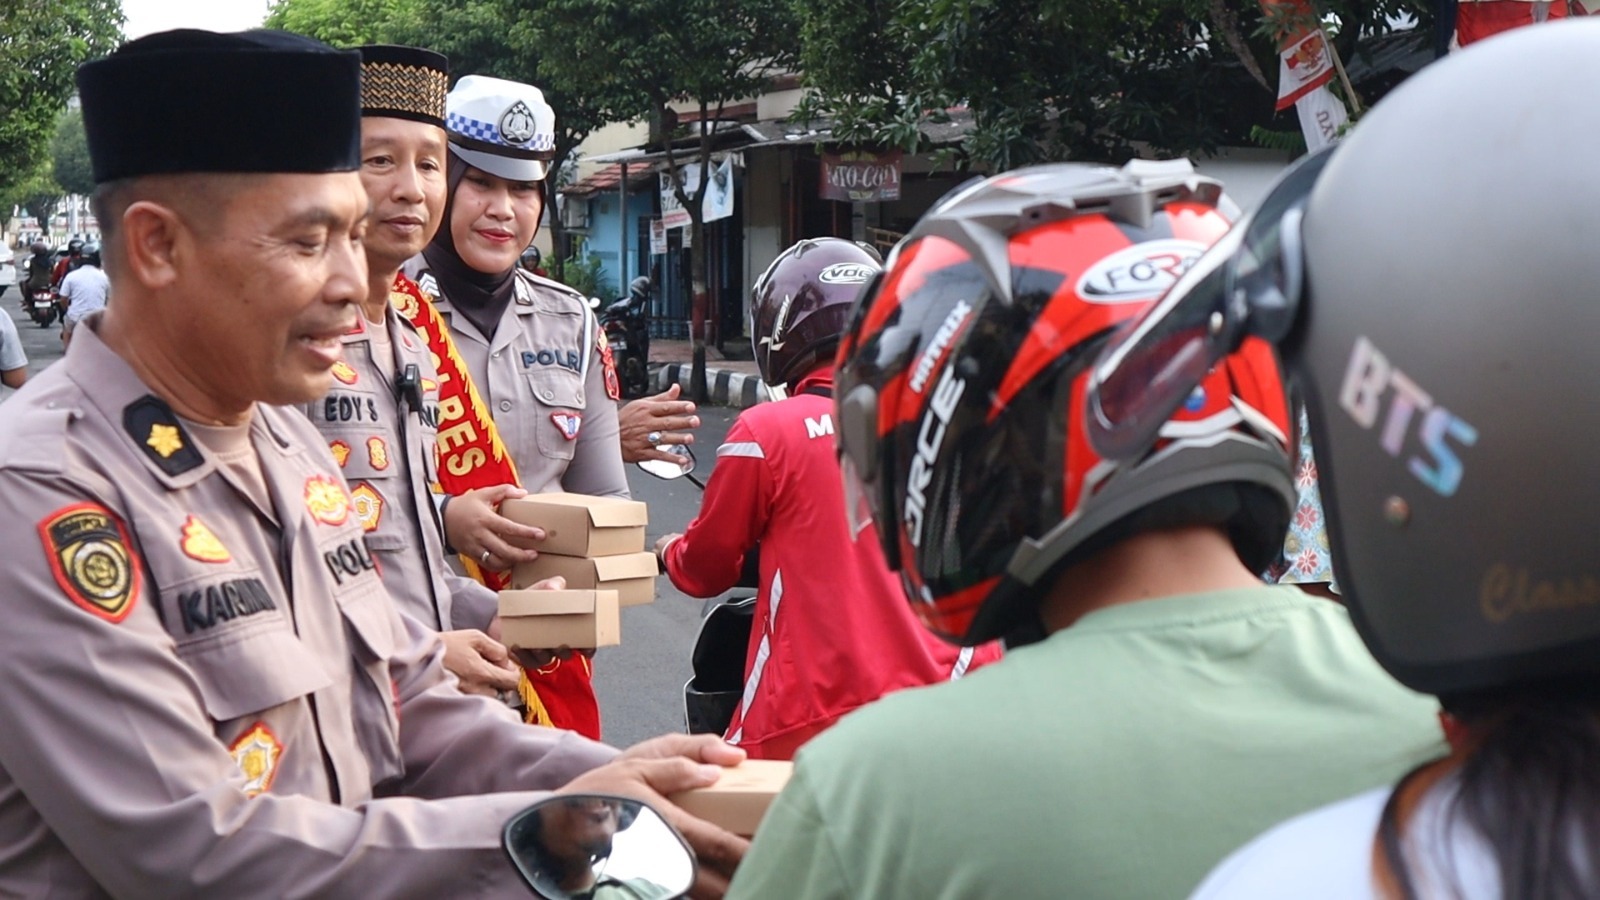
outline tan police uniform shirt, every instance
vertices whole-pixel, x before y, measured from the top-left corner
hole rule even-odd
[[[523,487],[531,493],[558,491],[625,497],[630,496],[621,454],[617,405],[606,391],[606,375],[601,359],[599,326],[583,297],[566,286],[518,269],[514,301],[506,308],[492,340],[486,339],[466,317],[458,315],[419,255],[405,269],[436,302],[436,307],[449,325],[454,342],[517,467]]]
[[[97,316],[85,321],[65,357],[6,402],[0,438],[0,520],[15,523],[0,586],[7,609],[0,650],[0,896],[265,897],[527,896],[499,845],[507,818],[578,774],[612,759],[616,751],[568,733],[526,726],[491,700],[461,694],[443,668],[438,636],[393,609],[342,479],[317,432],[298,411],[257,406],[249,432],[272,503],[261,507],[187,433],[183,424],[99,338]]]
[[[498,608],[494,592],[446,566],[442,521],[436,507],[439,401],[438,376],[428,348],[413,327],[388,308],[382,327],[362,319],[359,327],[344,337],[344,360],[334,368],[334,386],[325,397],[302,408],[323,436],[351,489],[352,512],[361,523],[388,592],[403,611],[436,630],[486,629]],[[385,330],[389,344],[374,339],[379,327]],[[393,357],[386,361],[380,357],[393,346]]]

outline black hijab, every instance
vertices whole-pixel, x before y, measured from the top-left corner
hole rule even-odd
[[[454,243],[451,226],[455,199],[459,185],[470,167],[453,153],[449,153],[447,168],[448,198],[443,212],[441,224],[431,242],[422,252],[428,267],[438,284],[439,291],[451,304],[455,311],[468,319],[486,339],[492,340],[502,316],[514,297],[516,261],[505,271],[490,274],[478,271],[462,260]]]

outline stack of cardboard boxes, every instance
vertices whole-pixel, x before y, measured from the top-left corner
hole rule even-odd
[[[513,521],[542,528],[547,536],[535,561],[514,567],[510,588],[499,595],[503,640],[508,646],[538,649],[601,647],[620,643],[619,607],[653,602],[657,564],[653,553],[644,550],[647,510],[645,503],[614,498],[552,492],[501,502],[500,513]],[[528,591],[533,584],[554,576],[564,577],[566,591]]]

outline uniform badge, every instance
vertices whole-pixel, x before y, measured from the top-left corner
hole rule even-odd
[[[198,561],[210,563],[225,563],[231,561],[231,554],[209,528],[194,515],[189,515],[182,528],[181,550],[184,554]]]
[[[613,354],[603,331],[597,329],[598,336],[597,343],[602,365],[605,389],[609,398],[615,401],[621,399],[621,391]]]
[[[367,449],[370,463],[374,469],[383,470],[388,468],[390,462],[386,442],[380,437],[374,436],[367,439]]]
[[[438,389],[438,383],[431,379],[423,378],[420,382],[425,393],[435,393]]]
[[[333,377],[340,382],[346,385],[352,385],[357,382],[358,376],[355,370],[345,361],[342,360],[335,363],[331,370]]]
[[[571,412],[556,412],[551,415],[551,419],[568,441],[575,440],[578,436],[581,424],[581,415]]]
[[[256,722],[252,727],[238,738],[230,748],[230,753],[246,780],[243,790],[252,797],[270,789],[276,775],[283,746],[275,734],[262,722]]]
[[[335,460],[341,469],[345,467],[346,463],[351,451],[349,444],[342,440],[333,440],[329,446],[332,454]]]
[[[347,519],[349,508],[348,498],[343,488],[332,479],[324,475],[317,475],[307,479],[304,490],[304,501],[308,512],[316,521],[329,525],[342,525]]]
[[[205,458],[189,439],[180,422],[167,404],[153,395],[146,395],[127,406],[123,412],[123,424],[128,434],[155,465],[168,476],[177,476],[202,465]]]
[[[80,502],[55,511],[39,522],[38,527],[56,582],[75,603],[92,614],[113,623],[120,623],[134,608],[139,594],[139,577],[134,565],[126,532],[120,520],[102,505]]]
[[[415,317],[419,308],[418,300],[409,293],[404,291],[390,291],[390,303],[401,315],[409,320]]]
[[[351,492],[351,507],[358,521],[362,524],[364,531],[369,533],[376,530],[380,524],[384,503],[381,495],[368,483],[362,481]]]

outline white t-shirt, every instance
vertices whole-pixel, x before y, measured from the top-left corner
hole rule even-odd
[[[66,318],[75,324],[91,313],[106,306],[110,290],[109,279],[100,267],[85,264],[65,275],[58,289],[60,294],[69,301]]]
[[[1372,862],[1381,814],[1392,790],[1384,787],[1319,809],[1279,824],[1228,857],[1211,872],[1189,900],[1384,900],[1374,887]],[[1414,883],[1421,897],[1452,897],[1461,900],[1497,900],[1501,897],[1498,869],[1482,837],[1459,822],[1453,825],[1441,815],[1454,793],[1453,782],[1447,779],[1431,790],[1418,807],[1407,828],[1408,861]]]

